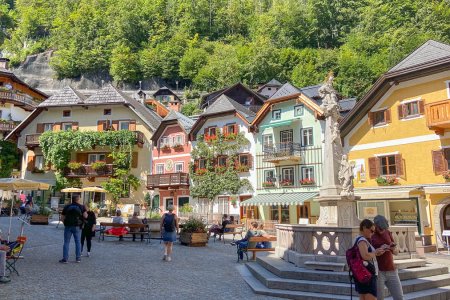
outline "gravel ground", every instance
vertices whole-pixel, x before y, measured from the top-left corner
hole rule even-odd
[[[0,284],[0,299],[124,299],[128,298],[139,299],[226,299],[238,298],[251,299],[271,299],[255,295],[243,280],[237,269],[235,248],[228,244],[210,242],[207,247],[194,248],[175,244],[173,257],[171,262],[162,261],[163,245],[156,239],[149,244],[127,240],[120,242],[110,238],[102,242],[93,241],[91,258],[83,257],[80,264],[75,263],[73,240],[70,251],[69,264],[61,264],[57,261],[62,258],[63,226],[56,227],[56,221],[47,226],[39,225],[25,225],[24,235],[29,237],[23,253],[24,259],[16,263],[21,276],[11,275],[11,284]],[[0,217],[0,225],[5,239],[8,229],[9,217]],[[20,229],[20,222],[14,217],[11,238],[17,237]]]

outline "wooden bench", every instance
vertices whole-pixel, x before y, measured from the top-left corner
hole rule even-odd
[[[134,232],[129,232],[121,236],[124,238],[133,238],[133,234],[134,235],[139,239],[142,234],[144,239],[149,243],[151,238],[151,233],[148,224],[133,224],[123,223],[125,224],[113,223],[101,222],[100,225],[99,232],[99,236],[98,240],[101,241],[100,240],[104,241],[105,236],[108,237],[115,237],[119,238],[119,236],[111,234],[106,233],[108,227],[117,228],[119,228],[138,229],[138,231]]]
[[[252,260],[256,260],[256,252],[271,251],[275,251],[275,248],[271,247],[272,248],[245,248],[239,249],[239,245],[237,245],[238,263],[239,261],[239,252],[242,251],[246,256],[248,262],[248,252],[252,252]],[[248,242],[250,243],[267,242],[276,242],[277,240],[276,236],[253,236],[255,237],[250,237]]]
[[[242,240],[243,236],[243,232],[244,224],[227,224],[224,228],[229,230],[222,233],[218,234],[220,239],[221,237],[224,243],[225,243],[224,236],[222,235],[229,234],[233,234],[233,242],[235,238],[235,235],[239,234],[241,237]],[[216,239],[216,236],[214,236],[214,243]]]

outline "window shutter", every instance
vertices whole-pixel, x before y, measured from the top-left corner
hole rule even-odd
[[[33,171],[35,166],[35,154],[33,153],[29,153],[27,159],[27,171]]]
[[[88,153],[77,153],[76,156],[76,161],[81,163],[86,164],[88,163]]]
[[[234,133],[237,134],[239,133],[238,126],[237,124],[234,124]]]
[[[373,112],[369,112],[368,115],[368,121],[370,126],[373,126],[374,124],[374,120],[373,116],[374,114]]]
[[[137,168],[138,166],[138,152],[132,152],[132,156],[131,167],[133,168]]]
[[[386,109],[384,113],[385,115],[385,119],[386,123],[391,123],[391,114],[390,109]]]
[[[401,154],[397,154],[398,155],[395,155],[396,173],[397,176],[403,176],[404,174],[404,169],[402,156]]]
[[[101,120],[97,122],[97,131],[101,131],[100,132],[105,130],[106,128],[105,129],[106,125],[105,127],[105,121]]]
[[[208,127],[206,128],[204,128],[204,135],[207,135],[208,133]]]
[[[113,120],[112,123],[112,129],[116,131],[118,130],[119,126],[119,121],[115,120]]]
[[[77,122],[72,122],[72,130],[76,131],[76,129],[77,131],[79,127],[79,123]]]
[[[399,119],[403,119],[404,117],[404,112],[403,114],[404,110],[404,105],[402,104],[398,106],[398,117]]]
[[[193,171],[194,173],[198,170],[199,166],[199,160],[194,160],[194,166]]]
[[[425,101],[422,100],[418,101],[418,106],[419,114],[422,114],[420,115],[424,114],[425,111],[424,102]]]
[[[252,169],[253,165],[253,156],[251,154],[247,154],[248,160],[248,165],[249,169]]]
[[[368,159],[369,169],[369,176],[372,180],[373,179],[379,176],[379,159],[376,157],[371,157]]]
[[[44,131],[44,124],[40,123],[38,123],[37,126],[36,133],[43,133]]]
[[[441,174],[447,170],[446,163],[443,150],[434,150],[436,151],[432,151],[432,156],[433,168],[434,172],[436,175]]]
[[[222,130],[223,131],[223,135],[229,134],[228,133],[228,129],[227,125],[225,125]]]
[[[129,126],[129,130],[132,131],[136,131],[136,120],[131,120]]]
[[[53,131],[60,131],[61,129],[61,123],[54,123],[53,126]]]

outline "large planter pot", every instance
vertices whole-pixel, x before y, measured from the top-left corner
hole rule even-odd
[[[161,236],[160,227],[160,220],[153,220],[151,219],[147,221],[151,235],[152,238],[158,238]]]
[[[208,237],[207,233],[191,233],[184,232],[180,233],[180,242],[184,245],[195,247],[201,247],[206,246],[206,245],[208,241]]]
[[[30,224],[35,225],[48,225],[49,223],[49,217],[45,215],[40,215],[34,214],[36,215],[32,215],[30,220]]]

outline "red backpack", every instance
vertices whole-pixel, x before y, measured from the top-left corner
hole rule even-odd
[[[372,278],[372,274],[364,265],[364,261],[361,256],[358,246],[358,242],[361,237],[358,237],[356,240],[354,245],[346,251],[346,258],[349,269],[350,278],[352,278],[356,281],[364,284],[369,282]]]

